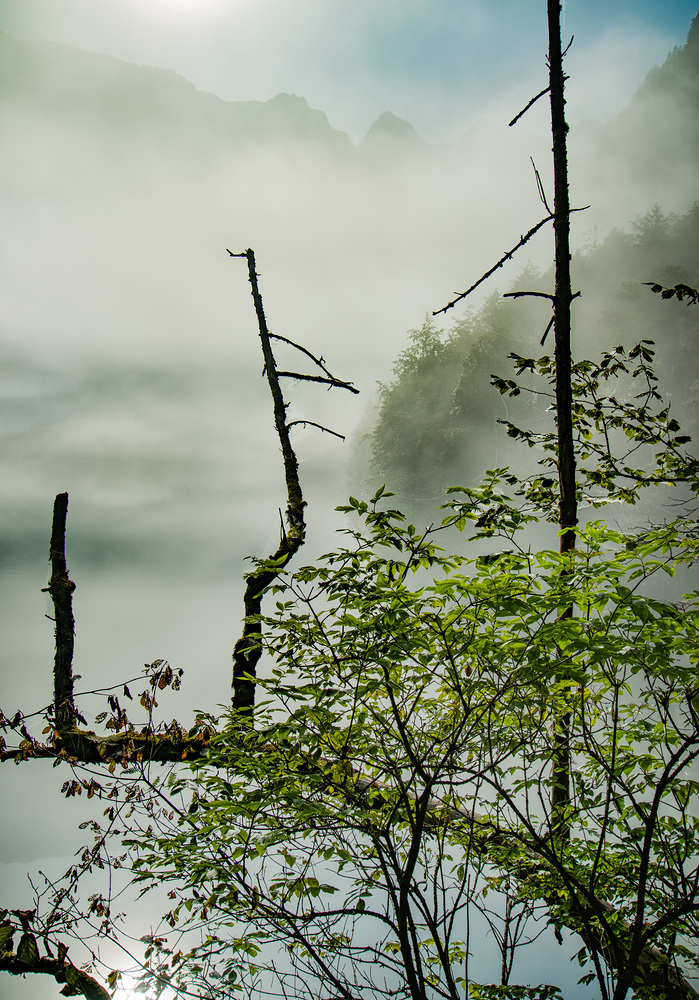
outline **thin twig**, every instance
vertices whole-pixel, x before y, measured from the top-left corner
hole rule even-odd
[[[313,426],[321,430],[339,438],[344,441],[346,437],[314,421],[302,419],[292,421],[287,424],[287,428],[289,429],[294,426],[299,425],[306,425]]]
[[[287,338],[279,335],[270,333],[270,338],[283,342],[293,347],[311,359],[328,377],[338,387],[346,388],[358,394],[359,390],[352,388],[352,384],[336,378],[327,368],[324,363],[324,357],[317,358],[312,353],[302,346]]]
[[[460,301],[466,297],[491,276],[498,269],[511,259],[515,252],[523,246],[547,223],[553,220],[554,216],[550,214],[525,233],[513,248],[504,254],[496,264],[485,273],[471,286],[464,293],[458,293],[456,297],[445,306],[433,312],[435,316],[445,312],[452,308]]]
[[[548,93],[550,88],[547,85],[547,87],[530,100],[528,104],[508,123],[508,127],[513,127],[535,103],[542,97]]]
[[[540,346],[543,346],[548,334],[552,328],[554,324],[555,320],[555,316],[552,316],[548,324],[540,341]]]
[[[534,160],[532,156],[530,159],[535,175],[539,195],[542,202],[547,211],[551,214],[551,209],[548,203],[542,181]]]

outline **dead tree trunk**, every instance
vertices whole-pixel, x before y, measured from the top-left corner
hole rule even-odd
[[[233,707],[244,717],[251,718],[254,704],[256,670],[261,654],[261,625],[259,620],[263,595],[305,540],[304,501],[298,473],[298,462],[288,433],[295,422],[287,422],[287,407],[280,385],[280,377],[287,377],[303,381],[317,381],[354,392],[358,392],[351,384],[337,379],[329,373],[322,360],[315,357],[307,350],[282,337],[277,337],[269,331],[260,293],[253,249],[236,254],[227,251],[231,257],[242,257],[246,259],[264,360],[264,369],[272,396],[275,425],[281,447],[287,493],[286,526],[282,525],[281,536],[277,550],[265,560],[258,561],[257,568],[248,575],[244,596],[244,633],[235,645],[233,657]],[[270,343],[272,338],[283,341],[309,357],[325,374],[315,376],[294,372],[279,372]],[[316,424],[322,430],[329,430]]]
[[[557,450],[559,493],[560,554],[571,553],[575,550],[577,517],[571,374],[571,303],[573,298],[570,269],[570,204],[568,178],[567,138],[568,126],[565,119],[565,80],[560,26],[561,0],[547,0],[549,47],[549,87],[553,149],[554,190],[555,288],[553,300],[555,344],[555,382],[558,446]],[[566,839],[569,833],[566,814],[570,801],[570,717],[565,711],[555,722],[551,804],[551,822],[558,835]],[[563,610],[563,617],[572,617],[574,609],[571,605]]]
[[[235,645],[233,657],[233,707],[241,713],[251,715],[254,704],[256,667],[261,655],[260,639],[261,627],[259,620],[262,597],[265,591],[303,543],[305,538],[304,501],[298,474],[298,462],[291,444],[286,419],[286,406],[280,386],[275,359],[271,348],[270,337],[258,284],[254,252],[250,248],[242,254],[232,255],[246,258],[264,360],[264,367],[273,401],[275,426],[281,444],[287,493],[286,529],[282,528],[279,545],[275,553],[248,575],[244,596],[244,633]]]
[[[75,724],[76,712],[73,697],[73,685],[72,664],[74,649],[74,633],[75,625],[72,607],[72,595],[76,585],[69,579],[65,551],[66,523],[69,498],[67,492],[56,496],[54,504],[50,551],[51,575],[47,589],[51,596],[54,608],[55,635],[54,684],[54,722],[59,733],[71,730]]]
[[[553,146],[554,190],[555,283],[554,304],[555,359],[556,363],[556,406],[558,438],[559,498],[560,552],[572,551],[575,547],[575,527],[578,522],[575,477],[575,457],[573,433],[571,373],[571,303],[573,299],[570,269],[570,205],[568,175],[567,140],[568,126],[565,119],[565,81],[560,26],[561,0],[548,0],[549,58],[549,84]]]

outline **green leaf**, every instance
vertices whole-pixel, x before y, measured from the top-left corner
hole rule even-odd
[[[30,966],[34,966],[38,962],[39,954],[36,939],[31,933],[25,932],[20,939],[18,944],[16,953],[19,960]]]

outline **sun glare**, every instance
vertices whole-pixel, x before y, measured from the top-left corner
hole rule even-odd
[[[165,12],[195,14],[208,14],[218,9],[222,10],[231,6],[231,0],[143,0],[144,7]],[[234,0],[234,6],[241,6],[246,0]]]
[[[136,980],[127,975],[122,975],[119,979],[112,995],[113,1000],[150,1000],[150,994],[135,993]]]

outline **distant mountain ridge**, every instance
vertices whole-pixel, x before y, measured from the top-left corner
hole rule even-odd
[[[56,42],[18,41],[0,31],[0,104],[10,103],[41,115],[62,116],[72,120],[91,121],[119,133],[147,129],[156,137],[181,131],[205,145],[300,142],[344,154],[357,148],[345,133],[331,126],[324,111],[311,108],[303,97],[282,93],[266,101],[227,101],[199,89],[175,71],[137,65]],[[699,152],[699,13],[690,27],[686,45],[675,49],[662,65],[650,71],[627,108],[610,122],[593,124],[582,130],[600,151],[619,160],[638,178],[668,173],[668,183],[678,171],[678,159],[686,172],[697,165]],[[409,123],[386,111],[372,124],[358,148],[376,154],[392,150],[406,156],[451,148],[429,146]],[[455,146],[471,147],[472,143],[462,141]]]
[[[72,120],[87,121],[124,132],[145,127],[153,128],[159,133],[185,128],[190,135],[214,135],[223,140],[245,143],[283,140],[287,138],[319,143],[338,150],[349,149],[352,145],[347,134],[331,127],[324,112],[310,108],[304,97],[282,93],[267,101],[227,101],[198,89],[184,77],[171,70],[134,65],[112,57],[53,42],[20,42],[0,31],[0,100],[39,114],[64,116]]]

